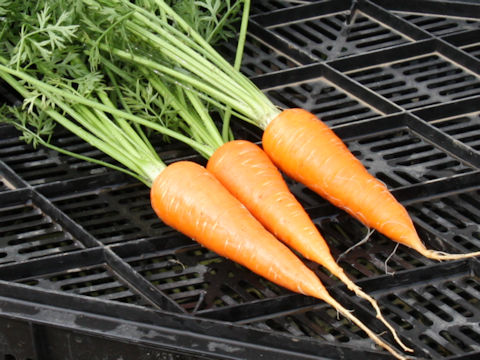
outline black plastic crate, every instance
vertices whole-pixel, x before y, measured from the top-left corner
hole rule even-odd
[[[390,355],[374,346],[365,334],[321,301],[291,293],[208,251],[160,222],[149,206],[148,188],[125,175],[22,143],[13,127],[0,126],[0,360],[83,359],[352,359],[390,359]],[[480,251],[480,3],[473,1],[403,0],[347,0],[291,1],[254,1],[242,70],[280,107],[305,107],[326,121],[373,174],[383,181],[408,209],[422,238],[429,247],[450,252]],[[480,269],[478,259],[443,262],[430,261],[374,232],[369,241],[339,259],[348,274],[367,292],[377,298],[383,312],[420,359],[474,359],[480,356]],[[291,188],[328,241],[336,258],[367,235],[365,227],[303,186],[288,179]],[[317,265],[307,262],[337,299],[394,346],[394,342],[367,303],[359,299]],[[181,159],[204,161],[184,145],[153,140],[163,158],[169,162]],[[60,129],[56,138],[61,146],[101,159],[104,155]],[[240,137],[261,141],[259,130],[237,122],[234,131]],[[2,100],[15,102],[15,96],[1,88]],[[222,49],[227,55],[234,50],[231,43]]]

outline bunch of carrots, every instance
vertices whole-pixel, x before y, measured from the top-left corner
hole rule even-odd
[[[404,351],[412,351],[400,339],[393,328],[383,317],[375,300],[361,290],[344,272],[332,256],[327,243],[287,186],[279,170],[310,188],[369,227],[433,259],[444,260],[478,256],[480,252],[465,254],[446,254],[427,249],[421,241],[407,212],[382,183],[369,174],[331,129],[308,111],[301,109],[280,110],[247,78],[239,70],[248,19],[249,1],[227,4],[224,17],[213,17],[209,26],[199,26],[162,0],[145,0],[138,3],[128,0],[74,0],[31,1],[21,5],[7,2],[0,12],[5,15],[4,28],[15,27],[17,31],[1,32],[0,76],[24,98],[23,107],[4,107],[5,119],[21,130],[25,140],[128,173],[151,187],[151,205],[161,220],[209,249],[246,267],[267,279],[292,291],[324,300],[366,332],[370,338],[397,358],[406,358],[382,339],[332,297],[317,277],[290,249],[323,266],[374,307],[377,316],[388,328]],[[185,143],[209,160],[206,168],[194,162],[178,161],[168,166],[159,158],[148,139],[151,130]],[[57,123],[104,152],[118,163],[107,163],[69,152],[56,146],[49,140]],[[219,38],[221,26],[229,26],[228,17],[239,11],[239,4],[243,5],[238,50],[233,66],[212,47],[211,41]],[[253,123],[263,130],[262,147],[244,140],[233,140],[229,125],[231,115],[237,119]],[[211,117],[212,112],[220,113],[222,131]]]

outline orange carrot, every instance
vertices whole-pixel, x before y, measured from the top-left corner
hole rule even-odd
[[[162,221],[195,240],[207,248],[246,267],[265,278],[292,291],[321,299],[329,304],[367,333],[370,338],[397,358],[404,359],[406,358],[390,346],[334,299],[330,295],[317,276],[287,247],[280,242],[257,221],[253,216],[207,169],[193,162],[179,161],[170,165],[157,176],[152,185],[151,192],[151,206]]]
[[[281,174],[263,150],[252,142],[241,140],[235,140],[225,144],[215,151],[208,161],[207,168],[236,198],[240,200],[257,219],[271,232],[279,239],[308,259],[318,263],[323,266],[348,286],[348,288],[359,296],[369,301],[376,310],[376,315],[391,331],[396,341],[407,351],[413,351],[402,343],[393,327],[384,319],[376,301],[364,292],[345,273],[332,256],[328,245],[302,206],[290,191]]]
[[[289,109],[281,112],[276,118],[271,121],[265,129],[262,140],[263,148],[277,166],[289,176],[308,187],[347,212],[367,226],[375,229],[395,241],[414,249],[426,257],[438,260],[447,260],[478,256],[480,252],[476,252],[465,254],[448,254],[441,252],[427,249],[420,239],[409,215],[405,208],[396,200],[383,183],[374,178],[354,156],[338,136],[326,125],[314,115],[304,109]]]

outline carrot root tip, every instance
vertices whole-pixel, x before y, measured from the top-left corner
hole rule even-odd
[[[480,251],[462,254],[454,254],[433,250],[427,249],[419,252],[421,253],[421,254],[428,258],[435,260],[443,261],[450,260],[458,260],[463,259],[480,256]]]
[[[408,358],[399,352],[382,339],[362,322],[352,314],[352,311],[345,308],[339,303],[334,299],[330,297],[330,298],[323,299],[331,305],[337,310],[337,314],[340,313],[355,324],[365,332],[375,343],[381,347],[386,350],[396,358],[403,360],[407,360]]]
[[[357,296],[358,296],[368,301],[372,306],[376,312],[376,318],[382,322],[390,331],[395,341],[401,346],[403,350],[409,352],[413,352],[414,350],[403,343],[398,335],[398,334],[391,324],[385,319],[382,313],[377,301],[373,298],[367,294],[363,292],[360,288],[357,288],[355,292]]]

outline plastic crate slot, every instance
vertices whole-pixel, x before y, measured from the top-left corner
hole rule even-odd
[[[439,91],[440,95],[444,96],[456,94],[462,94],[459,96],[451,96],[452,100],[458,100],[463,98],[480,94],[480,85],[477,80],[477,79],[472,80],[470,85],[466,82],[461,85],[463,86],[454,87],[443,91]]]
[[[362,161],[365,165],[369,167],[372,173],[389,186],[394,187],[405,184],[412,184],[427,180],[431,180],[473,170],[454,158],[449,156],[446,152],[423,140],[414,133],[407,130],[389,132],[378,136],[368,136],[349,143],[350,150],[358,149],[365,154],[369,154],[375,161],[369,162]]]
[[[334,17],[328,17],[319,19],[316,21],[306,21],[304,24],[306,28],[310,31],[309,39],[317,43],[318,44],[329,40],[334,42],[337,38],[337,35],[341,30],[343,26],[341,16],[338,15]]]
[[[479,304],[476,306],[480,308],[480,297],[476,296],[480,294],[480,282],[478,278],[478,277],[473,278],[474,277],[469,278],[465,278],[464,281],[470,291],[471,288],[471,292],[475,292],[475,297],[476,295],[475,301],[470,300],[469,303],[475,304],[475,305]]]
[[[55,223],[36,206],[30,203],[7,207],[3,209],[0,208],[0,232],[1,238],[0,245],[3,251],[0,251],[0,263],[12,262],[15,258],[19,260],[23,258],[31,259],[59,253],[64,253],[79,249],[81,248],[77,241],[73,239],[71,235],[63,230],[62,227]]]
[[[443,198],[443,204],[445,204],[445,208],[448,209],[448,213],[456,220],[453,224],[459,228],[459,229],[463,229],[473,225],[477,228],[480,223],[480,203],[470,194],[459,194],[458,197]],[[462,202],[458,202],[459,199]]]
[[[295,336],[307,336],[315,338],[319,336],[315,332],[310,325],[310,321],[304,316],[295,316],[297,317],[290,316],[286,318],[286,323],[287,331],[291,334]],[[343,342],[348,342],[349,339],[346,337],[341,337],[336,340]]]
[[[391,64],[391,69],[405,69],[401,71],[403,75],[412,75],[432,71],[441,69],[447,67],[449,67],[449,63],[443,60],[439,55],[433,54],[422,56],[411,59],[409,59]]]
[[[413,320],[427,327],[434,325],[433,321],[423,314],[429,314],[429,312],[422,308],[421,304],[415,301],[411,301],[412,299],[411,292],[407,290],[407,294],[402,294],[401,297],[395,294],[389,294],[386,298],[391,306],[398,309],[400,313],[404,313],[409,317],[404,320],[407,321],[411,321]]]
[[[330,126],[335,126],[374,117],[377,113],[374,109],[366,106],[339,89],[330,85],[321,79],[317,79],[314,81],[305,82],[292,86],[287,86],[268,90],[267,93],[277,105],[283,108],[293,108],[300,107],[308,109]]]
[[[323,339],[322,333],[324,328],[320,327],[319,325],[323,321],[315,321],[316,316],[315,312],[311,311],[297,316],[288,318],[289,322],[288,331],[292,334],[296,336],[307,336],[311,338],[316,338]],[[340,336],[337,340],[345,343],[349,341],[348,336]]]
[[[403,182],[404,181],[400,182],[394,178],[382,172],[377,172],[375,175],[379,180],[386,184],[390,187],[396,187],[400,186]],[[399,177],[399,178],[407,180],[408,183],[415,183],[417,179],[413,178],[407,174],[404,174],[407,175],[406,179],[403,174],[405,173],[396,171],[393,173]]]
[[[361,69],[347,72],[351,78],[397,104],[409,109],[434,104],[443,101],[450,101],[454,99],[459,99],[477,94],[477,89],[480,85],[480,80],[475,76],[467,72],[445,58],[435,54],[430,54],[410,59],[403,60],[393,63],[377,66],[367,71]]]
[[[345,23],[346,18],[345,13],[328,16],[323,16],[314,20],[300,21],[293,24],[283,25],[277,25],[269,29],[282,39],[289,41],[295,46],[323,60],[333,57],[345,56],[355,52],[358,49],[375,49],[402,43],[408,41],[404,37],[363,14],[357,13],[355,17],[355,21],[347,27]]]
[[[296,3],[282,0],[265,0],[267,1],[257,2],[253,2],[252,5],[252,13],[257,14],[265,13],[271,11],[290,7],[291,6],[296,5],[294,4]]]
[[[471,252],[476,251],[479,247],[480,246],[473,244],[471,240],[466,237],[458,235],[452,237],[452,240],[457,244],[458,244],[464,248],[467,252]],[[475,237],[480,240],[477,234],[477,236],[476,237],[474,232],[473,234],[472,234],[475,239]]]
[[[408,207],[409,212],[417,219],[421,220],[423,223],[428,225],[432,229],[438,232],[443,233],[448,232],[448,227],[444,224],[442,224],[443,220],[440,213],[438,214],[434,206],[425,202],[422,209],[412,207]]]
[[[462,73],[463,72],[459,69],[449,69],[443,72],[439,71],[433,72],[429,72],[425,74],[425,72],[419,72],[424,74],[413,79],[416,81],[421,82],[438,79],[439,78],[448,77]],[[447,83],[447,81],[443,81],[441,82],[433,83],[429,83],[428,88],[434,88],[443,86],[444,83]],[[471,75],[470,78],[474,78]]]
[[[312,40],[312,34],[310,34],[297,25],[293,24],[294,25],[290,25],[288,29],[284,29],[280,28],[276,30],[279,35],[292,42],[298,46],[303,47],[307,45],[309,40]],[[306,38],[305,40],[301,38]]]
[[[416,291],[410,289],[407,293],[408,297],[414,300],[417,305],[418,306],[425,309],[427,314],[435,316],[442,321],[448,322],[452,322],[454,320],[453,316],[442,309],[436,304],[438,300],[430,296],[426,297],[428,293],[425,292],[425,289],[423,289],[420,295],[420,289]],[[438,321],[437,319],[433,321]]]
[[[367,41],[360,43],[356,45],[358,49],[365,48],[371,48],[387,43],[395,42],[399,40],[402,40],[402,37],[398,35],[391,35],[389,31],[387,30],[378,30],[380,31],[370,33],[372,34],[369,35],[375,39],[371,39],[373,40],[367,42]]]
[[[405,146],[406,149],[402,149],[404,146],[398,146],[398,143],[396,141],[392,141],[390,145],[389,150],[397,150],[386,153],[382,157],[387,160],[396,159],[414,156],[423,153],[431,153],[434,148],[430,145],[424,143],[424,142],[412,140],[405,140],[400,142],[400,144],[405,144],[409,145],[412,144],[416,144],[416,146]],[[386,149],[384,144],[382,147],[372,147],[372,150],[375,149],[378,151]],[[444,154],[441,153],[434,156],[439,156],[444,157]],[[402,161],[403,165],[408,165],[408,162]]]
[[[444,159],[448,156],[447,155],[443,153],[438,153],[434,154],[430,154],[425,156],[420,156],[413,159],[413,158],[403,161],[398,161],[397,164],[401,166],[410,166],[425,163],[433,162],[435,160]],[[454,165],[458,165],[460,163],[458,162],[452,161]],[[427,169],[432,169],[432,167],[428,165]],[[445,166],[440,167],[445,169]],[[422,152],[422,150],[419,151]],[[417,154],[417,152],[414,153]]]
[[[159,220],[155,215],[149,203],[148,192],[143,186],[135,184],[131,186],[131,190],[108,190],[94,193],[82,194],[61,199],[54,203],[75,221],[79,223],[94,236],[106,244],[111,243],[125,241],[138,237],[145,237],[170,233],[174,233],[173,229],[168,227]]]
[[[480,119],[478,116],[476,117],[460,116],[455,118],[444,120],[435,121],[433,124],[447,133],[452,136],[471,132],[474,133],[478,132],[480,129]]]
[[[0,145],[0,154],[2,158],[3,159],[11,157],[19,156],[23,155],[28,147],[28,146],[25,142],[21,141],[17,138],[6,138],[8,139],[3,139],[2,143]]]
[[[27,285],[37,287],[85,296],[99,298],[112,301],[137,304],[145,306],[150,306],[148,303],[119,279],[104,265],[93,265],[84,267],[80,269],[71,269],[63,272],[32,277],[17,280],[17,282]]]
[[[474,341],[476,344],[480,344],[480,333],[468,326],[461,326],[459,330],[462,334],[466,336],[470,340]],[[470,351],[474,350],[469,346],[468,345],[468,350]],[[463,347],[460,349],[464,349],[466,347]]]
[[[331,325],[329,320],[319,315],[319,311],[307,311],[305,314],[305,318],[309,320],[310,325],[313,329],[310,336],[312,337],[316,337],[321,339],[325,338],[325,335],[329,335],[339,342],[346,343],[350,341],[349,337],[342,333],[336,329]]]
[[[411,145],[415,145],[421,143],[421,140],[418,138],[405,138],[409,133],[406,131],[401,133],[399,132],[395,134],[398,139],[392,138],[390,134],[383,137],[379,137],[371,138],[358,142],[361,144],[367,144],[371,143],[378,142],[383,139],[387,140],[386,142],[372,147],[369,149],[374,152],[380,152],[394,149],[398,148],[407,147],[411,148]],[[414,148],[414,152],[425,151],[430,150],[432,146],[425,146],[421,148]],[[389,155],[384,156],[386,159],[393,158],[397,156],[396,154]],[[407,154],[411,151],[409,150]]]
[[[36,254],[41,253],[47,250],[56,249],[54,248],[62,249],[62,251],[66,251],[71,250],[77,248],[76,244],[72,239],[66,238],[64,233],[59,232],[55,235],[58,235],[58,238],[50,238],[55,234],[50,234],[43,236],[39,238],[34,238],[28,241],[31,246],[24,248],[19,250],[19,254],[23,254],[36,253]]]
[[[437,17],[435,16],[421,15],[403,14],[399,13],[404,19],[411,22],[417,26],[425,30],[434,35],[440,36],[457,32],[464,31],[467,29],[475,27],[476,21],[462,19],[460,18],[455,19],[446,17]]]
[[[477,44],[473,45],[466,46],[462,49],[471,55],[475,57],[480,59],[480,44]]]
[[[243,59],[241,67],[241,71],[248,76],[255,76],[298,66],[299,64],[284,56],[278,53],[272,48],[248,35],[245,45]],[[221,53],[228,57],[233,58],[236,51],[236,43],[230,43],[226,44],[223,44],[220,48]]]
[[[441,356],[446,357],[450,356],[454,354],[453,351],[452,351],[448,349],[444,346],[438,342],[442,340],[437,341],[433,338],[424,333],[419,336],[419,340],[423,342],[423,344],[431,349]]]
[[[446,295],[445,292],[440,291],[439,289],[433,286],[426,286],[425,291],[431,295],[436,302],[440,302],[444,304],[449,308],[460,315],[465,318],[471,318],[474,314],[468,310],[459,303],[455,301]],[[449,321],[455,320],[454,313],[449,312],[452,316],[452,320],[448,320]]]
[[[446,86],[451,85],[456,85],[460,83],[464,83],[468,90],[469,86],[468,83],[473,82],[472,88],[476,88],[474,86],[478,84],[476,77],[469,75],[462,74],[462,76],[448,76],[448,74],[439,74],[439,78],[443,78],[442,81],[436,82],[428,82],[427,88],[431,89],[448,87]],[[440,95],[444,95],[452,93],[453,90],[448,89],[439,92]],[[461,72],[460,71],[456,71],[455,75]]]
[[[253,299],[264,299],[265,297],[265,295],[258,289],[253,286],[248,282],[244,280],[240,280],[238,283],[238,284],[241,288],[245,290],[246,293],[250,295]]]
[[[245,299],[236,291],[230,286],[226,284],[222,284],[219,289],[221,293],[221,295],[217,296],[215,304],[216,307],[220,307],[225,306],[238,304],[245,303]]]
[[[339,341],[345,342],[353,340],[355,338],[361,338],[366,339],[367,335],[359,328],[340,314],[334,309],[329,306],[322,310],[325,314],[328,319],[328,321],[334,324],[337,331],[331,331],[330,334],[336,334],[335,339]],[[348,334],[344,334],[345,331]]]
[[[451,292],[461,300],[463,299],[469,306],[473,306],[475,309],[480,310],[480,301],[477,296],[476,298],[477,292],[472,285],[472,283],[475,284],[474,279],[470,280],[469,278],[463,278],[458,284],[452,281],[447,281],[444,285],[446,289]]]

